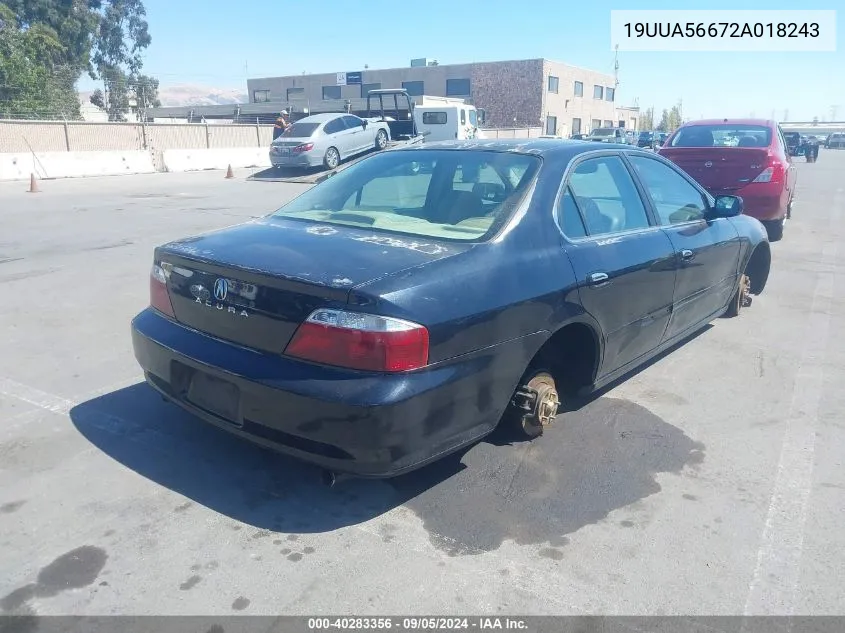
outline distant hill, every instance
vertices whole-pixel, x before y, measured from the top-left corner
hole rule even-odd
[[[159,96],[162,106],[216,105],[225,105],[249,102],[247,95],[244,91],[237,89],[226,89],[196,84],[175,84],[160,87]],[[80,92],[80,100],[87,104],[92,91]]]

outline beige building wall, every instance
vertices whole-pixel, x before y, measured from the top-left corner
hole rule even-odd
[[[597,125],[618,125],[622,119],[626,128],[633,127],[630,117],[618,117],[615,84],[612,75],[539,58],[535,59],[400,68],[362,71],[362,85],[337,86],[337,73],[248,79],[250,100],[280,102],[307,108],[309,103],[324,102],[324,98],[357,99],[373,88],[402,88],[404,82],[422,82],[422,92],[427,95],[471,98],[473,104],[487,112],[486,128],[524,128],[540,126],[547,133],[550,119],[556,133],[569,136],[580,119],[580,132],[587,132]],[[447,83],[449,79],[468,80],[470,95],[447,94]],[[576,81],[581,85],[581,94],[576,93]],[[601,98],[596,98],[596,86],[601,90]]]
[[[613,76],[552,61],[545,60],[543,66],[543,123],[546,133],[556,133],[563,136],[568,136],[575,133],[587,133],[595,127],[597,121],[600,127],[609,124],[618,126],[615,84]],[[596,94],[596,89],[600,90],[600,99]],[[580,95],[578,88],[576,84],[580,84]]]

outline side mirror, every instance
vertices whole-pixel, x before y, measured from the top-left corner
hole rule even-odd
[[[362,120],[362,126],[365,130],[368,125],[368,121],[366,120]]]
[[[716,197],[715,204],[710,210],[709,214],[711,218],[721,218],[734,217],[743,213],[743,201],[741,197],[735,196],[725,195]]]

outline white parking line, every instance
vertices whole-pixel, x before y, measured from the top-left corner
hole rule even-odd
[[[802,337],[805,343],[797,370],[775,483],[766,518],[757,557],[757,562],[744,609],[745,615],[793,615],[799,578],[808,503],[812,488],[816,428],[824,378],[824,360],[829,343],[830,303],[834,295],[838,249],[838,237],[824,246],[806,330]],[[840,216],[841,188],[834,202],[829,235],[835,235]]]
[[[6,396],[35,406],[41,409],[58,413],[67,413],[76,403],[72,401],[17,382],[7,378],[0,377],[0,395]]]
[[[21,426],[47,411],[61,415],[66,415],[76,406],[86,401],[132,385],[140,381],[142,377],[133,377],[101,387],[72,399],[68,399],[18,382],[7,378],[0,377],[0,395],[35,406],[38,409],[23,412],[6,418],[2,428],[7,431],[15,429]]]

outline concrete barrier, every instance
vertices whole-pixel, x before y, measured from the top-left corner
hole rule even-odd
[[[0,153],[0,180],[26,180],[33,173],[41,179],[152,173],[155,172],[151,154],[143,150],[127,151],[54,152],[18,153]]]
[[[202,170],[225,169],[230,165],[234,168],[269,167],[269,147],[248,148],[223,148],[186,150],[178,149],[162,151],[162,157],[165,170],[169,172],[178,172]]]

